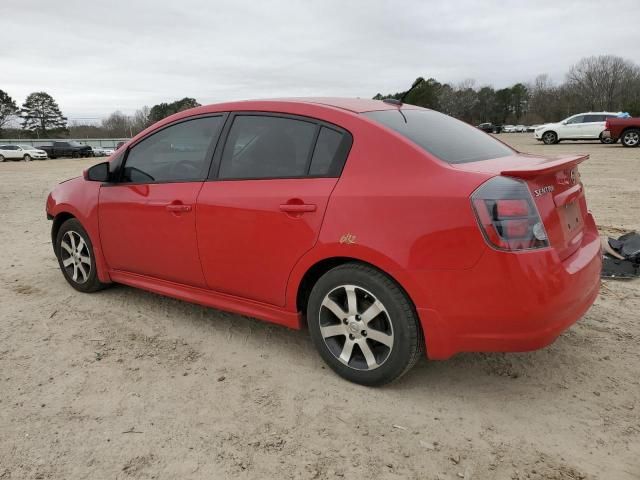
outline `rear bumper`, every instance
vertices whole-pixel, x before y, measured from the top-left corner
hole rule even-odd
[[[429,307],[417,307],[425,336],[428,357],[434,359],[446,359],[459,352],[510,352],[535,350],[550,344],[565,330],[582,317],[595,300],[599,292],[601,263],[600,241],[593,217],[588,215],[581,246],[571,257],[561,260],[553,248],[533,252],[507,253],[488,249],[475,267],[469,270],[422,273],[422,282],[430,293]]]

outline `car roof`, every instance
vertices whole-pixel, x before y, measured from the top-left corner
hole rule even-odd
[[[331,107],[355,113],[362,113],[371,111],[390,110],[395,110],[399,108],[408,109],[422,109],[422,107],[406,104],[397,105],[378,100],[358,98],[328,97],[292,97],[288,98],[256,99],[207,105],[200,107],[200,109],[215,108],[215,110],[220,110],[229,109],[229,111],[259,108],[278,107],[282,107],[288,104],[301,104]]]

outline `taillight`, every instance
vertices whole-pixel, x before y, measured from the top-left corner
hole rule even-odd
[[[549,244],[545,228],[525,182],[509,177],[499,176],[491,179],[478,188],[471,196],[472,204],[482,232],[489,244],[500,250],[513,251],[547,247]]]

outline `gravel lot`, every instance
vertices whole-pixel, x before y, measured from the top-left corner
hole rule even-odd
[[[493,479],[640,479],[640,282],[604,282],[600,297],[584,318],[547,349],[527,354],[465,354],[444,362],[421,361],[403,380],[379,390],[352,385],[335,376],[316,355],[305,331],[298,332],[120,286],[90,296],[75,292],[62,278],[52,252],[44,204],[49,188],[97,161],[93,159],[0,164],[0,234],[3,249],[0,261],[0,479],[11,479],[338,478]],[[615,234],[640,227],[640,149],[570,142],[548,147],[537,143],[530,134],[503,134],[498,137],[525,152],[590,153],[592,158],[580,167],[589,202],[603,233]]]

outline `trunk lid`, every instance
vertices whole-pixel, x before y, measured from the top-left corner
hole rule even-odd
[[[517,178],[526,182],[546,230],[550,246],[556,249],[560,258],[564,260],[576,251],[582,242],[585,219],[588,213],[583,187],[578,169],[579,164],[589,158],[588,155],[542,156],[527,154],[514,154],[513,156],[468,163],[450,165],[460,170]]]

